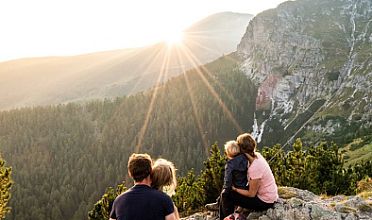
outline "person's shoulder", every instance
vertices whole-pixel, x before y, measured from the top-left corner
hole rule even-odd
[[[237,157],[236,157],[240,165],[241,164],[245,166],[247,166],[249,162],[248,158],[247,157],[244,153],[239,154]]]
[[[266,159],[259,153],[257,153],[258,157],[260,163],[265,164],[267,164],[268,163]]]
[[[226,166],[229,167],[233,167],[237,165],[237,163],[238,165],[241,160],[242,162],[242,158],[241,155],[238,155],[234,157],[228,160],[227,159]]]
[[[265,161],[265,159],[259,152],[255,152],[256,156],[257,156],[256,160],[260,162]]]
[[[123,192],[119,195],[115,198],[122,198],[126,196],[127,194],[131,194],[133,190],[133,187],[130,188]]]
[[[246,159],[248,158],[243,154],[245,153],[241,153],[234,158],[235,160],[235,158],[239,160]]]
[[[154,189],[149,193],[151,193],[151,197],[154,198],[155,198],[160,201],[164,201],[172,203],[172,200],[165,192]]]
[[[259,158],[263,158],[262,154],[258,152],[255,152],[255,155]]]
[[[247,160],[246,156],[244,154],[241,154],[237,155],[230,160],[228,160],[234,162],[237,161],[242,161]]]
[[[255,167],[260,167],[264,164],[265,160],[261,154],[257,152],[255,152],[256,156],[256,157],[253,161],[250,167],[254,168]]]
[[[153,189],[152,192],[153,193],[159,196],[160,197],[169,197],[170,198],[165,192],[155,189]]]
[[[124,200],[122,199],[125,199],[127,193],[128,195],[128,193],[130,189],[122,193],[115,198],[114,203],[119,203],[117,202],[121,203],[119,202]]]

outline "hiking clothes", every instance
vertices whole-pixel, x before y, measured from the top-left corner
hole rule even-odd
[[[219,216],[220,220],[222,220],[229,215],[235,212],[234,211],[235,206],[240,206],[244,208],[256,211],[263,211],[273,207],[274,203],[267,203],[261,200],[256,196],[257,197],[247,197],[240,194],[234,191],[223,191],[221,194],[220,201],[220,205]]]
[[[248,181],[247,173],[248,167],[248,161],[245,155],[244,154],[240,154],[227,161],[225,167],[224,182],[223,189],[231,190],[232,185],[233,186],[237,188],[246,189],[247,189]]]
[[[260,184],[257,193],[257,197],[261,200],[267,203],[274,203],[278,198],[278,191],[274,176],[269,166],[269,165],[265,159],[261,154],[257,153],[256,152],[257,157],[251,164],[248,169],[248,171],[250,179],[260,179]]]
[[[152,188],[146,185],[136,185],[131,188],[122,194],[117,197],[114,201],[112,209],[110,214],[110,218],[121,220],[164,220],[166,216],[174,212],[174,208],[173,203],[170,197],[163,192]]]

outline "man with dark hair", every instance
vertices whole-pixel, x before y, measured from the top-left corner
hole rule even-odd
[[[172,200],[168,195],[158,190],[151,188],[151,180],[150,176],[152,169],[152,162],[151,157],[147,154],[132,154],[128,161],[128,172],[130,176],[134,181],[134,186],[116,198],[113,205],[110,215],[110,220],[165,220],[176,220],[176,217]]]

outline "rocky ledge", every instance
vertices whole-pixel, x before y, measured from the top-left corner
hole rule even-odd
[[[362,196],[363,195],[351,196],[342,196],[342,195],[331,197],[324,197],[318,196],[306,190],[302,190],[291,187],[280,187],[278,190],[280,198],[273,208],[263,212],[249,212],[245,210],[242,212],[247,216],[246,220],[328,220],[368,220],[372,219],[372,192],[368,192]],[[207,212],[197,213],[191,216],[181,219],[184,220],[213,220],[217,218],[217,213]]]

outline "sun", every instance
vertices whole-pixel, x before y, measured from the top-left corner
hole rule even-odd
[[[182,44],[184,36],[183,32],[181,31],[176,31],[174,32],[170,32],[164,35],[164,40],[167,44],[169,46],[177,45]]]

